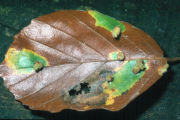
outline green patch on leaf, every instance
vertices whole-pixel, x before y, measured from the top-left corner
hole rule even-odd
[[[98,26],[102,27],[106,29],[111,32],[113,31],[115,27],[119,27],[121,30],[121,32],[124,32],[126,30],[125,25],[124,25],[119,21],[113,18],[98,12],[97,11],[89,10],[88,12],[96,21],[95,25]]]
[[[13,70],[15,73],[16,74],[20,74],[18,75],[30,73],[34,71],[34,67],[33,67],[34,65],[37,61],[41,63],[45,66],[48,66],[48,62],[45,57],[41,56],[34,52],[30,50],[25,49],[19,50],[14,49],[16,48],[10,48],[7,53],[5,59],[9,68]]]
[[[123,67],[120,68],[113,76],[113,82],[108,83],[107,80],[104,84],[103,82],[103,89],[104,93],[110,94],[109,95],[109,96],[106,102],[106,105],[109,105],[114,103],[114,98],[121,95],[125,92],[129,90],[136,82],[140,80],[140,79],[145,73],[145,72],[148,68],[147,64],[147,60],[143,60],[143,61],[145,65],[145,69],[136,74],[133,73],[133,67],[135,66],[136,62],[136,60],[132,60],[134,61],[129,61],[125,63],[124,63]]]
[[[109,55],[112,60],[118,60],[117,56],[119,52],[120,51],[116,52],[113,52],[109,54]]]

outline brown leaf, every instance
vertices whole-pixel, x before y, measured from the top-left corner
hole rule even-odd
[[[14,37],[14,41],[10,47],[3,62],[0,67],[0,74],[4,79],[4,84],[13,94],[16,100],[18,100],[32,109],[39,110],[44,110],[52,112],[58,112],[64,109],[85,110],[101,108],[116,111],[121,109],[125,106],[132,100],[147,89],[158,80],[161,76],[158,71],[162,68],[167,70],[167,67],[162,67],[168,63],[166,59],[155,59],[158,58],[163,58],[163,53],[161,49],[151,37],[137,28],[125,22],[120,23],[125,26],[125,31],[120,27],[120,33],[118,32],[119,37],[115,39],[112,35],[111,30],[107,29],[103,26],[98,26],[97,19],[90,13],[95,11],[85,11],[65,10],[63,11],[58,11],[47,15],[41,16],[31,21],[30,25],[26,27],[18,34]],[[139,68],[135,75],[131,69],[132,64],[135,64],[138,59],[143,60],[143,69]],[[109,18],[104,18],[104,20],[113,26],[117,26],[114,22],[108,21]],[[133,83],[128,83],[129,81],[133,81],[136,75],[140,75]],[[129,72],[125,71],[125,75],[121,75],[127,67]],[[129,75],[130,72],[132,74],[132,78],[126,79]],[[117,53],[121,53],[122,57]],[[123,76],[124,79],[119,80]],[[95,15],[100,14],[95,12]],[[109,79],[109,75],[112,77]]]

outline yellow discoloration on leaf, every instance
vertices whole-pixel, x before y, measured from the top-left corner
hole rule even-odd
[[[119,26],[118,28],[117,26],[113,29],[112,34],[112,35],[115,39],[116,38],[120,35],[121,30]]]
[[[135,75],[132,71],[134,64],[135,66],[136,61],[127,61],[123,63],[122,68],[121,66],[118,70],[113,76],[114,79],[113,82],[109,82],[108,84],[108,81],[107,81],[102,84],[103,90],[103,92],[109,95],[106,101],[106,104],[104,105],[110,105],[114,104],[114,98],[118,97],[119,96],[123,95],[123,93],[124,93],[130,89],[134,86],[136,82],[138,82],[141,77],[145,74],[145,70],[148,70],[147,60],[142,61],[145,63],[145,69],[136,74]]]
[[[110,56],[111,60],[118,60],[117,56],[119,53],[123,53],[120,51],[114,51],[110,53],[109,54],[109,58]]]
[[[114,99],[113,98],[117,97],[111,94],[114,92],[116,91],[114,91],[108,87],[108,83],[106,82],[102,84],[103,90],[104,93],[109,94],[109,96],[106,101],[105,105],[110,105],[114,103]]]
[[[7,66],[11,68],[12,69],[16,69],[16,67],[14,63],[13,64],[12,59],[17,59],[15,58],[14,58],[17,53],[18,55],[19,51],[18,51],[14,48],[9,48],[9,49],[6,54],[5,56],[5,60],[7,64]]]
[[[167,73],[167,70],[169,66],[170,65],[166,63],[166,64],[158,69],[159,75],[161,75],[162,76],[166,71]]]
[[[35,52],[31,50],[26,49],[24,48],[20,50],[18,50],[14,48],[9,48],[9,49],[6,54],[5,59],[6,62],[8,67],[14,71],[12,72],[19,75],[24,74],[29,74],[33,72],[34,70],[33,66],[35,62],[39,61],[40,62],[44,64],[46,66],[50,65],[48,63],[48,62],[45,57],[39,55]]]
[[[88,109],[89,108],[88,104],[85,108],[84,106],[84,109]]]

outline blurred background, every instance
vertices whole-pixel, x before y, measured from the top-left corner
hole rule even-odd
[[[4,56],[9,47],[13,41],[13,36],[20,32],[23,28],[30,24],[31,20],[39,16],[47,14],[54,12],[58,10],[96,10],[104,14],[108,15],[121,21],[127,22],[137,27],[147,33],[157,42],[164,52],[164,57],[180,57],[180,0],[0,0],[0,62],[4,61]],[[0,78],[0,119],[4,118],[8,119],[12,118],[17,119],[59,119],[63,120],[98,119],[105,119],[114,120],[114,119],[125,120],[180,120],[180,62],[172,62],[174,63],[169,63],[170,65],[168,72],[164,74],[162,78],[160,79],[149,89],[130,103],[124,108],[121,110],[116,112],[112,112],[105,110],[92,110],[84,112],[79,112],[72,110],[64,110],[58,113],[52,113],[41,111],[35,111],[31,110],[26,106],[24,106],[19,102],[14,99],[14,97],[4,85],[3,87],[3,80],[4,79]]]

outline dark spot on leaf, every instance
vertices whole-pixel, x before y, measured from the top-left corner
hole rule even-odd
[[[112,92],[115,92],[115,90],[116,89],[112,88]]]
[[[112,76],[112,72],[105,69],[99,70],[101,71],[96,72],[83,81],[84,82],[77,85],[67,93],[69,93],[69,96],[62,91],[65,95],[63,97],[66,103],[67,102],[68,102],[72,104],[75,103],[77,106],[81,104],[92,105],[96,105],[105,104],[105,102],[107,99],[107,98],[109,95],[105,93],[103,93],[103,90],[102,83],[106,81],[107,80],[106,77],[108,75]],[[96,74],[99,76],[94,76]],[[69,97],[70,95],[70,99]]]
[[[75,86],[72,90],[69,91],[70,96],[74,97],[73,96],[83,93],[82,92],[83,90],[85,94],[89,93],[90,91],[90,87],[88,87],[88,83],[79,83],[81,84],[77,86],[79,87]]]
[[[106,78],[108,82],[108,83],[113,81],[114,78],[113,77],[111,74],[108,74],[106,77]]]
[[[74,89],[73,89],[69,91],[70,96],[78,95],[76,93],[78,92]]]
[[[41,69],[42,71],[44,67],[43,63],[42,63],[38,61],[36,61],[33,66],[34,70],[37,72],[41,71]]]
[[[156,60],[153,62],[156,64],[159,62]]]
[[[124,92],[123,91],[122,95],[126,95],[128,92],[128,90]]]

